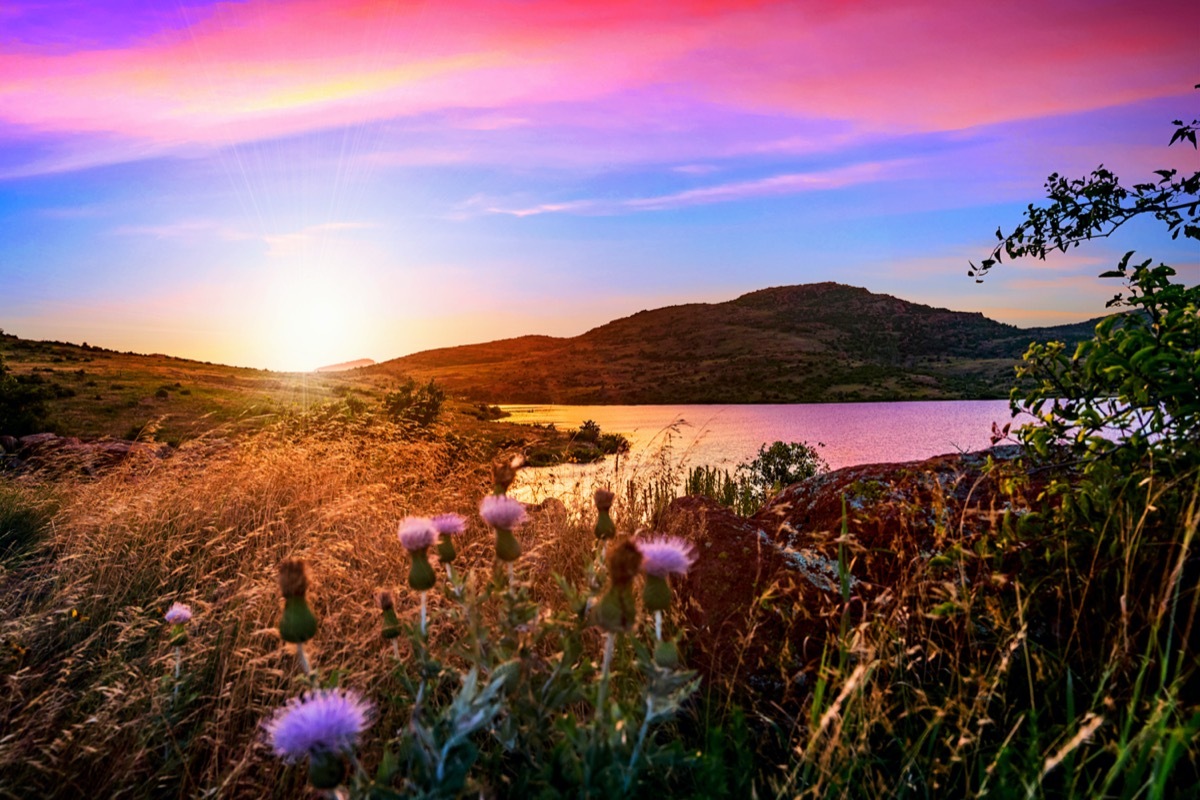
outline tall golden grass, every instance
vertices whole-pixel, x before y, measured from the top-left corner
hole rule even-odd
[[[401,619],[416,620],[417,600],[404,586],[409,561],[394,533],[402,516],[457,511],[472,521],[458,548],[466,565],[490,570],[493,541],[474,512],[490,484],[491,445],[449,432],[418,437],[389,429],[351,432],[344,425],[290,421],[234,444],[201,437],[166,459],[131,460],[92,479],[61,465],[43,480],[33,475],[0,484],[0,519],[37,540],[8,546],[0,565],[0,668],[0,797],[294,797],[304,794],[302,770],[285,769],[262,742],[260,724],[299,687],[295,657],[279,640],[276,567],[286,557],[304,558],[312,578],[310,601],[322,623],[309,655],[379,704],[380,714],[369,735],[378,741],[405,724],[407,709],[386,700],[399,694],[393,651],[381,640],[377,590],[396,590]],[[916,557],[884,598],[835,638],[810,677],[811,691],[795,718],[750,720],[756,731],[777,734],[771,743],[705,739],[705,724],[737,728],[737,669],[726,686],[709,687],[687,746],[734,749],[729,764],[770,754],[754,766],[758,796],[803,797],[963,796],[1166,797],[1195,770],[1198,720],[1194,639],[1196,607],[1194,543],[1200,511],[1195,484],[1182,514],[1148,540],[1147,517],[1111,517],[1117,551],[1161,546],[1164,579],[1146,588],[1143,575],[1128,569],[1115,587],[1147,613],[1141,620],[1111,618],[1101,634],[1082,629],[1048,630],[1045,599],[1057,586],[997,567],[1024,546],[1014,519],[1000,520],[989,536],[947,541],[959,555],[949,563]],[[578,586],[594,546],[585,501],[590,487],[564,505],[549,503],[520,534],[534,594],[546,607],[564,602],[550,575],[560,573]],[[650,522],[670,494],[670,476],[648,469],[623,488],[618,524],[625,533]],[[1068,621],[1094,618],[1087,609],[1122,607],[1097,578],[1063,575],[1062,588],[1085,592],[1063,599]],[[178,698],[169,679],[174,661],[162,615],[174,601],[193,608]],[[431,592],[431,641],[451,641],[457,632],[448,628]],[[1102,654],[1101,663],[1079,666],[1089,654]]]

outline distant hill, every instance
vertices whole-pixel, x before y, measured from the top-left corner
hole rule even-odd
[[[422,352],[365,368],[365,373],[435,379],[452,393],[488,402],[588,404],[824,402],[862,400],[1006,398],[1014,380],[1013,368],[1031,341],[1058,339],[1073,343],[1090,338],[1097,320],[1063,326],[1023,329],[971,313],[935,308],[835,282],[762,289],[723,303],[678,305],[642,312],[606,324],[573,338],[532,336]]]
[[[373,365],[376,363],[373,359],[365,358],[324,366],[318,368],[314,371],[319,373],[336,372],[341,372]]]

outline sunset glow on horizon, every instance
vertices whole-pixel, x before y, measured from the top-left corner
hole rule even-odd
[[[1080,177],[1102,163],[1130,183],[1149,179],[1154,168],[1200,168],[1195,149],[1167,146],[1172,119],[1200,117],[1200,6],[1193,2],[852,2],[467,2],[443,3],[181,0],[171,4],[58,2],[0,3],[0,328],[26,338],[64,340],[250,366],[297,370],[366,357],[382,360],[425,349],[530,334],[570,335],[642,309],[681,303],[722,301],[762,287],[831,280],[1024,325],[1065,323],[1100,315],[1115,287],[1096,278],[1128,250],[1173,264],[1189,283],[1200,281],[1200,254],[1146,222],[1046,263],[1005,264],[982,286],[966,277],[967,260],[984,257],[998,228],[1011,229],[1051,172]]]

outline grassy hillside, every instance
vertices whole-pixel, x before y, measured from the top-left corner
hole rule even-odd
[[[383,397],[400,382],[396,374],[366,374],[361,371],[332,373],[286,373],[227,366],[155,354],[142,355],[62,342],[30,341],[0,332],[0,357],[8,370],[26,386],[35,386],[46,399],[46,418],[36,429],[85,438],[151,439],[177,446],[202,435],[237,436],[254,433],[298,416],[332,418],[363,423],[380,414]],[[570,433],[495,422],[496,410],[451,397],[442,408],[440,427],[483,438],[495,445],[537,451],[551,463],[567,449]],[[0,430],[0,434],[19,434],[33,431]]]
[[[938,309],[834,283],[763,289],[724,303],[680,305],[640,312],[571,338],[529,336],[483,344],[427,351],[363,369],[366,375],[406,374],[435,379],[452,391],[474,399],[496,402],[616,403],[696,403],[823,402],[902,399],[953,399],[1006,397],[1013,381],[1013,369],[1030,342],[1060,338],[1071,344],[1089,337],[1096,321],[1053,328],[1021,329],[975,314]]]

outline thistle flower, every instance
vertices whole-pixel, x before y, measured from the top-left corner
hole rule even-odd
[[[412,559],[408,582],[412,589],[423,592],[433,587],[436,577],[432,567],[428,560],[427,549],[437,541],[438,532],[430,519],[423,517],[406,517],[399,524],[399,538],[402,544],[411,553]]]
[[[294,763],[306,757],[310,758],[309,779],[314,788],[331,789],[341,784],[346,772],[341,757],[352,752],[361,733],[368,727],[372,711],[372,706],[353,691],[337,689],[320,689],[290,701],[263,724],[274,753],[289,763]]]
[[[437,548],[439,559],[442,563],[449,564],[456,559],[457,553],[452,540],[452,535],[458,535],[464,532],[466,525],[466,521],[461,515],[454,513],[448,513],[433,517],[431,521],[439,536],[439,540]]]
[[[497,559],[508,562],[514,561],[521,555],[521,548],[511,530],[526,522],[528,518],[523,505],[518,501],[503,495],[491,495],[482,499],[480,506],[480,516],[490,525],[495,528],[497,533],[496,546]]]
[[[308,584],[305,563],[302,559],[286,559],[279,565],[279,585],[285,601],[285,606],[279,625],[279,630],[283,640],[291,643],[302,644],[316,635],[317,621],[305,598]]]
[[[190,621],[192,614],[190,606],[175,601],[164,616],[165,621],[174,625],[181,625]]]
[[[178,648],[187,643],[188,635],[186,631],[185,624],[190,621],[192,614],[189,606],[175,601],[164,615],[164,620],[172,625],[171,634],[171,644]]]
[[[608,547],[606,558],[609,568],[610,587],[594,608],[593,613],[594,623],[611,633],[623,632],[631,629],[636,617],[636,604],[632,590],[632,584],[643,558],[642,553],[634,543],[628,539],[624,539]]]
[[[594,530],[596,538],[603,541],[616,536],[616,527],[610,515],[610,510],[613,504],[615,497],[614,493],[605,489],[597,489],[594,495],[594,500],[597,510],[597,519]]]
[[[422,550],[434,544],[439,531],[435,528],[432,521],[427,517],[406,517],[400,522],[398,534],[401,544],[410,551]]]
[[[647,575],[643,595],[644,606],[649,611],[665,611],[670,607],[671,591],[666,579],[669,574],[685,574],[696,559],[693,546],[684,539],[674,536],[665,536],[637,542],[637,546],[643,557],[641,568]]]
[[[665,579],[671,573],[682,575],[697,561],[693,545],[679,536],[661,536],[646,540],[637,541],[636,544],[643,557],[641,568],[647,575]]]

